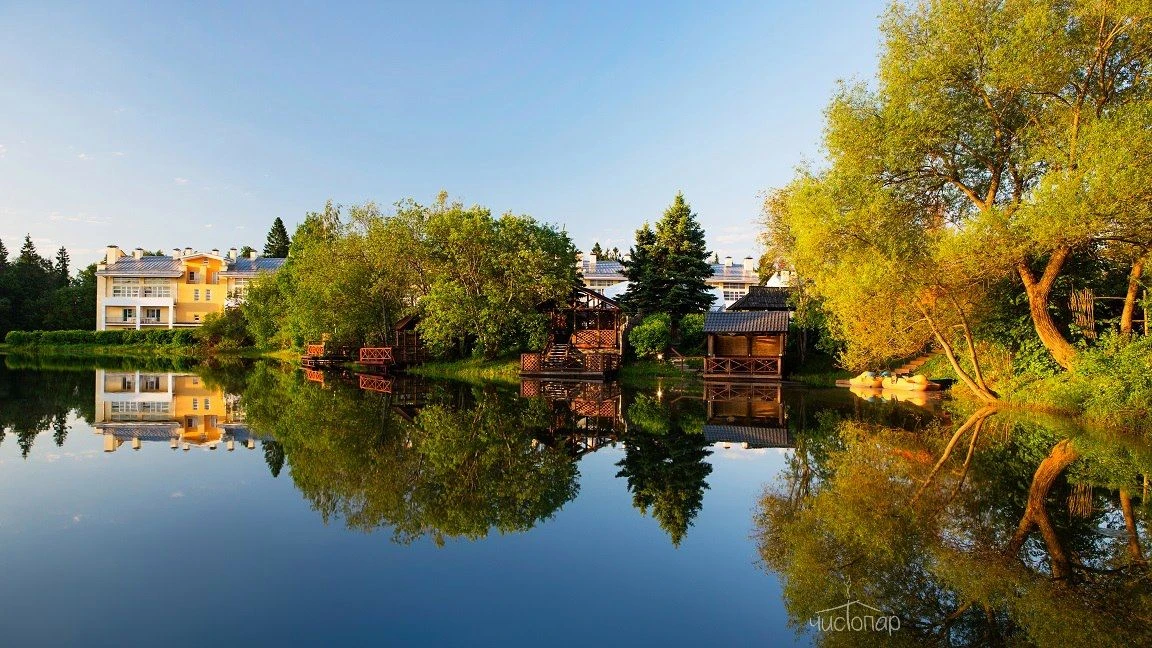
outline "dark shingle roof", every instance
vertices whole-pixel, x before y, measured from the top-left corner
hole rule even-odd
[[[704,333],[778,333],[787,332],[789,323],[789,313],[785,311],[726,311],[722,312],[709,312],[705,314]]]
[[[727,425],[705,424],[702,429],[708,443],[728,442],[733,443],[747,443],[751,446],[765,448],[789,448],[794,446],[786,427],[760,427],[744,425]]]
[[[729,306],[727,310],[735,311],[791,310],[789,303],[790,289],[784,287],[750,286],[748,293]]]
[[[126,256],[119,259],[114,263],[109,265],[103,270],[98,271],[97,275],[108,276],[179,277],[184,272],[180,260],[165,256],[144,256],[140,259],[130,256]]]
[[[227,270],[221,273],[222,276],[254,275],[260,272],[278,270],[283,264],[287,260],[283,258],[259,257],[255,259],[247,258],[239,258],[229,262]]]

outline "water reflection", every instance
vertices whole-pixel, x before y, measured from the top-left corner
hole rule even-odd
[[[785,604],[794,627],[802,632],[825,611],[845,603],[846,596],[899,617],[903,634],[908,640],[949,645],[1029,644],[1052,645],[1149,645],[1152,640],[1152,590],[1144,551],[1149,537],[1147,476],[1152,469],[1152,455],[1146,443],[1120,435],[1086,432],[1058,419],[1015,417],[983,409],[954,424],[908,429],[857,421],[828,421],[797,449],[791,468],[762,497],[758,519],[760,551],[764,564],[783,579]],[[816,635],[822,645],[886,644],[892,639],[885,633],[829,632]]]

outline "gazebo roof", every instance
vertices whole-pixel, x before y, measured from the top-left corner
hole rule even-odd
[[[754,311],[777,310],[792,310],[788,300],[792,290],[785,287],[751,286],[747,294],[742,297],[726,309],[730,311]]]
[[[705,314],[704,333],[770,334],[787,332],[789,325],[789,312],[776,310],[778,311],[737,311],[709,312]]]

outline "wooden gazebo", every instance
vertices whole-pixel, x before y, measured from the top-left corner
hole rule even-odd
[[[521,354],[521,374],[529,376],[569,376],[587,378],[603,378],[615,372],[620,363],[626,317],[617,302],[584,287],[576,287],[564,303],[546,303],[540,308],[548,316],[550,327],[548,342],[542,352]]]
[[[393,357],[398,365],[405,366],[423,363],[427,360],[427,350],[423,343],[417,330],[418,316],[412,315],[402,319],[393,326]]]
[[[783,359],[789,322],[789,312],[779,310],[767,311],[710,312],[705,315],[704,331],[707,342],[707,353],[703,375],[705,379],[767,380],[779,380],[783,374]]]

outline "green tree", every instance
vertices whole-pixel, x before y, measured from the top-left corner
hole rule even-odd
[[[1078,355],[1053,313],[1052,292],[1071,256],[1117,238],[1135,241],[1138,250],[1150,242],[1147,182],[1133,180],[1147,177],[1148,52],[1152,44],[1152,11],[1146,2],[1118,2],[1023,0],[1016,2],[931,2],[908,5],[894,3],[881,24],[884,43],[876,91],[855,87],[843,88],[828,110],[827,148],[837,164],[852,167],[869,182],[939,215],[943,224],[971,240],[966,247],[988,269],[1016,275],[1022,283],[1035,331],[1058,363],[1068,368]],[[1126,167],[1136,170],[1112,182],[1112,172]]]
[[[706,281],[712,274],[704,233],[682,193],[678,193],[652,232],[646,224],[639,230],[631,261],[626,263],[624,274],[632,283],[621,299],[622,305],[631,312],[640,314],[663,312],[670,314],[674,342],[678,337],[679,322],[685,314],[705,311],[714,300]]]
[[[291,241],[283,221],[279,216],[274,221],[268,234],[263,251],[263,256],[274,258],[287,258],[290,248]]]
[[[244,245],[239,251],[239,257],[248,257],[251,253],[256,251],[256,249],[249,245]]]
[[[70,257],[65,247],[61,246],[57,251],[53,268],[58,288],[68,286],[71,280],[70,269]]]
[[[599,243],[600,242],[595,242],[591,250],[591,254],[596,256],[599,258],[603,256],[603,252]]]

